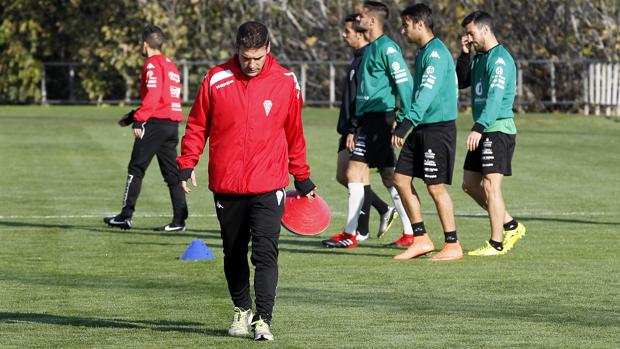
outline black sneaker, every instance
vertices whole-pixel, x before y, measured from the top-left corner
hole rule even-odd
[[[174,223],[171,223],[167,225],[161,227],[155,228],[155,231],[176,232],[179,231],[186,231],[187,229],[186,225],[178,225]]]
[[[108,226],[113,227],[117,227],[123,230],[126,230],[131,229],[132,225],[132,220],[127,218],[123,218],[119,215],[115,215],[117,216],[105,217],[103,220]]]

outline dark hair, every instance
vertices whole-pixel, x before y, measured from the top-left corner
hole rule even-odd
[[[356,22],[359,15],[359,13],[353,13],[346,15],[344,19],[344,23],[351,22]]]
[[[363,33],[367,31],[367,30],[361,27],[357,19],[359,15],[359,13],[353,13],[346,16],[345,15],[344,22],[345,24],[350,22],[352,25],[353,30],[358,33]]]
[[[153,25],[149,25],[143,30],[142,34],[142,38],[143,42],[146,42],[151,49],[161,50],[162,45],[164,40],[164,35],[162,29],[157,26]]]
[[[463,28],[472,22],[478,27],[484,26],[484,25],[488,26],[491,32],[493,32],[493,20],[492,16],[488,13],[483,11],[475,11],[464,18],[461,24]]]
[[[378,18],[379,18],[381,22],[385,22],[389,17],[389,8],[384,4],[380,2],[376,1],[365,1],[363,5],[363,7],[369,9],[370,11],[375,13],[379,15]]]
[[[415,23],[422,21],[426,27],[432,30],[433,28],[432,10],[426,4],[421,3],[409,6],[402,11],[401,14],[402,17],[408,17]]]
[[[259,22],[253,21],[249,21],[242,24],[238,29],[236,37],[236,49],[255,49],[267,46],[269,43],[269,35],[267,27],[263,24]]]

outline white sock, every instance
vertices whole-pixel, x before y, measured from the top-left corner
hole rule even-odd
[[[357,229],[358,221],[364,198],[364,183],[348,183],[349,193],[347,221],[345,228],[345,232],[351,234],[355,234]]]
[[[387,188],[389,193],[392,198],[394,205],[396,209],[399,214],[404,230],[404,235],[413,235],[413,231],[410,220],[402,203],[402,201],[397,191],[394,187]]]

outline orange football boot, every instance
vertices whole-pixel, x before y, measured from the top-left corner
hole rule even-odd
[[[432,261],[436,261],[457,260],[463,258],[463,251],[459,241],[452,243],[446,243],[441,251],[440,251],[431,258]]]

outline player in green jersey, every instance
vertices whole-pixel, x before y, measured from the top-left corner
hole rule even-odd
[[[411,105],[412,87],[412,78],[399,46],[384,34],[384,25],[390,14],[386,5],[376,1],[365,1],[359,17],[359,26],[366,30],[364,34],[370,43],[363,56],[358,73],[358,87],[356,93],[355,117],[359,120],[354,146],[347,169],[349,196],[347,222],[342,232],[323,242],[326,247],[347,248],[357,248],[357,224],[364,197],[364,178],[367,178],[370,168],[378,168],[384,184],[388,189],[403,224],[404,235],[394,243],[399,247],[408,247],[413,241],[413,230],[397,191],[393,185],[393,177],[395,162],[394,150],[391,144],[391,133],[395,119],[397,95],[401,99],[399,114],[406,115]]]
[[[456,142],[457,92],[458,88],[454,62],[451,54],[441,40],[434,35],[432,12],[427,5],[420,3],[408,7],[401,12],[402,25],[401,32],[409,42],[419,45],[415,60],[413,95],[413,101],[408,115],[397,119],[398,124],[392,137],[392,144],[396,147],[402,147],[396,167],[394,181],[412,222],[414,233],[414,242],[407,250],[395,256],[394,259],[408,259],[434,252],[434,245],[429,236],[415,228],[423,226],[419,197],[412,183],[414,176],[424,181],[436,207],[444,232],[445,244],[442,250],[431,258],[435,261],[459,259],[463,257],[463,251],[457,237],[453,203],[445,184],[451,185],[454,166]],[[412,126],[414,128],[405,141],[405,135]]]
[[[491,228],[491,239],[482,247],[467,254],[476,256],[504,255],[525,233],[525,227],[516,221],[506,210],[501,187],[504,176],[511,176],[511,162],[515,146],[516,130],[512,108],[516,89],[516,68],[514,60],[507,50],[498,41],[494,34],[492,17],[488,13],[481,11],[474,11],[461,22],[466,34],[461,40],[462,52],[457,62],[457,71],[460,89],[472,86],[472,108],[474,123],[466,143],[468,151],[464,166],[463,190],[467,193],[482,207],[488,211]],[[472,62],[470,56],[471,46],[476,52]]]

